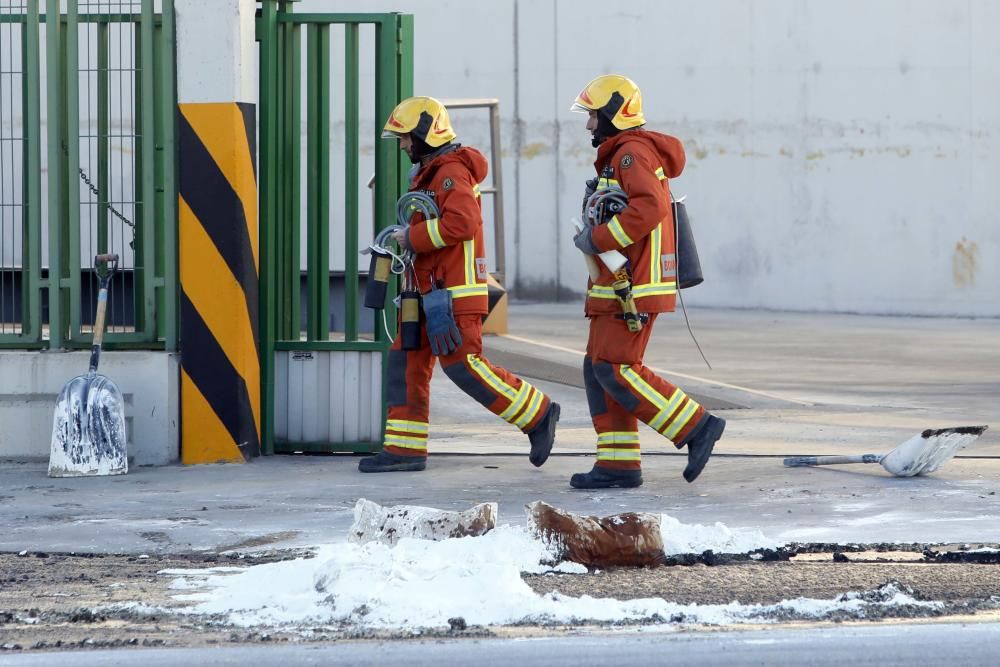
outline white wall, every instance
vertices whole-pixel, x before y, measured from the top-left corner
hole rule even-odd
[[[257,84],[254,12],[255,0],[174,0],[177,40],[177,90],[179,103],[257,102]]]
[[[567,111],[577,92],[595,75],[611,71],[630,75],[643,89],[649,128],[677,135],[687,146],[689,166],[673,189],[687,196],[707,282],[687,295],[691,304],[824,311],[1000,316],[1000,157],[1000,42],[993,33],[1000,20],[1000,3],[992,1],[886,0],[638,0],[625,4],[591,0],[496,0],[492,2],[391,0],[303,0],[295,11],[403,11],[416,15],[416,93],[443,97],[499,97],[504,118],[508,284],[524,297],[549,298],[582,292],[586,273],[568,234],[568,219],[576,210],[593,155],[582,117]],[[474,119],[465,111],[454,118],[462,142],[487,147],[486,116]],[[371,153],[376,119],[367,118],[362,150]]]

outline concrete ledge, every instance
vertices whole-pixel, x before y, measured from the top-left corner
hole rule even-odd
[[[0,459],[48,459],[55,399],[65,383],[86,370],[90,351],[59,352],[1,351],[0,356]],[[134,465],[164,465],[176,462],[179,457],[179,354],[147,351],[121,351],[102,353],[100,372],[114,380],[121,390],[125,401],[129,460]]]

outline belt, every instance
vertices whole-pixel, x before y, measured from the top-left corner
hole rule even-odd
[[[638,318],[640,322],[644,325],[648,323],[649,319],[649,313],[638,313]],[[614,314],[614,318],[621,320],[625,320],[625,315],[622,313]]]

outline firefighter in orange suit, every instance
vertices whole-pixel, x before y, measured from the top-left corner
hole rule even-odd
[[[420,213],[414,215],[407,230],[394,233],[396,242],[415,253],[414,268],[423,303],[420,347],[404,351],[398,335],[389,353],[387,401],[388,409],[383,452],[359,461],[360,472],[416,471],[425,469],[428,450],[429,386],[436,357],[449,378],[476,401],[529,436],[531,464],[542,466],[551,451],[561,407],[537,388],[482,357],[482,320],[488,312],[486,261],[479,184],[487,176],[488,162],[478,150],[452,142],[457,138],[444,105],[431,97],[412,97],[395,107],[384,127],[383,138],[395,138],[414,164],[410,179],[410,191],[420,191],[434,198],[439,214],[437,218],[425,219]]]
[[[573,475],[570,484],[576,488],[639,487],[642,481],[637,420],[641,420],[680,448],[687,446],[688,462],[682,476],[690,483],[701,473],[725,427],[725,420],[710,414],[682,390],[658,376],[643,365],[644,353],[658,314],[675,310],[676,274],[674,226],[668,179],[680,175],[686,160],[681,142],[674,137],[642,129],[645,122],[640,90],[628,77],[606,74],[591,81],[576,98],[572,110],[590,114],[587,126],[597,150],[596,179],[588,182],[588,197],[596,188],[619,187],[627,196],[627,205],[614,216],[583,228],[573,241],[586,254],[596,254],[614,249],[625,255],[635,309],[643,325],[639,331],[630,330],[614,287],[616,278],[600,260],[600,277],[588,284],[585,312],[590,322],[587,350],[583,368],[587,398],[597,438],[597,459],[592,471]]]

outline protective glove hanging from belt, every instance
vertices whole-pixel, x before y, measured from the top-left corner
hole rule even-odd
[[[451,353],[458,349],[462,343],[461,335],[455,321],[452,306],[452,294],[446,289],[434,289],[423,296],[422,300],[426,322],[426,330],[432,352],[437,356],[443,356]]]

